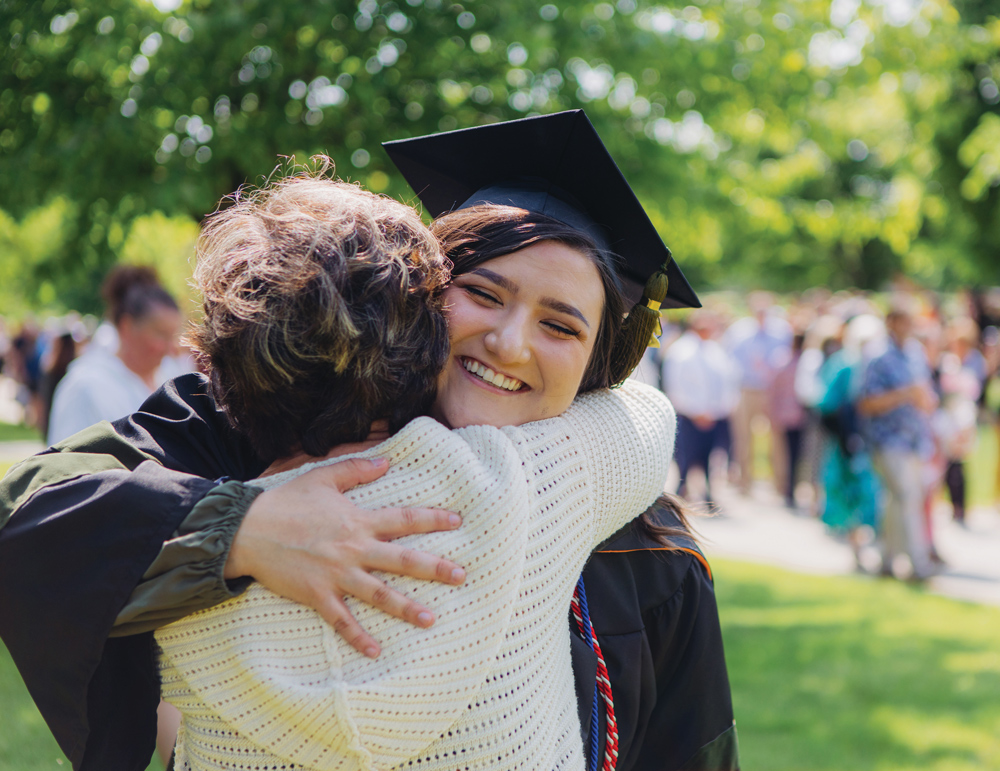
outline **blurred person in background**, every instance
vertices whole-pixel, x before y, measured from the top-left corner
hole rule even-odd
[[[740,400],[731,420],[733,452],[730,467],[731,479],[735,470],[740,491],[744,494],[750,493],[753,479],[753,422],[762,420],[770,424],[767,393],[772,384],[778,362],[790,347],[792,333],[790,325],[772,311],[772,297],[767,292],[753,292],[749,299],[752,316],[740,319],[733,323],[725,333],[723,343],[739,367],[740,377]],[[784,444],[772,437],[770,457],[773,470],[785,467]]]
[[[73,363],[55,390],[47,438],[48,444],[54,444],[101,420],[112,420],[135,411],[165,379],[159,369],[163,358],[174,349],[183,319],[176,302],[166,290],[142,277],[132,281],[122,280],[123,274],[113,271],[105,283],[105,297],[110,299],[108,315],[119,342],[113,354],[97,332],[97,345]]]
[[[925,377],[926,362],[915,361],[907,344],[913,334],[914,316],[908,301],[896,300],[886,317],[886,326],[889,336],[884,352],[872,359],[866,366],[858,405],[864,435],[871,449],[875,466],[884,487],[885,496],[882,523],[882,572],[887,575],[895,574],[896,557],[909,558],[911,578],[921,581],[936,572],[930,556],[930,548],[923,516],[926,486],[924,472],[924,459],[928,456],[931,439],[928,415],[936,408],[936,399]]]
[[[820,422],[818,404],[823,397],[826,389],[819,376],[820,369],[832,353],[839,349],[843,326],[843,320],[830,312],[816,317],[807,327],[802,351],[796,367],[794,387],[796,398],[806,411],[806,423],[803,431],[802,464],[801,478],[810,486],[812,513],[815,517],[820,514],[821,493],[820,474],[822,463],[824,437]]]
[[[933,418],[934,431],[944,463],[943,477],[952,503],[954,520],[964,524],[966,511],[966,492],[965,461],[973,451],[976,443],[977,403],[981,395],[986,377],[986,361],[976,347],[979,339],[979,328],[971,318],[961,317],[949,321],[945,331],[945,347],[935,373],[940,404]]]
[[[10,354],[11,373],[19,385],[17,398],[25,410],[25,423],[30,426],[38,426],[41,410],[39,394],[42,350],[39,344],[40,328],[33,318],[29,317],[22,321],[18,332],[11,341]]]
[[[72,331],[66,330],[55,337],[48,351],[39,390],[41,403],[41,410],[39,416],[39,429],[43,436],[47,436],[55,389],[65,376],[71,363],[77,356],[77,345]]]
[[[783,493],[786,507],[795,509],[795,489],[797,478],[797,471],[802,453],[803,437],[807,420],[806,409],[796,393],[796,373],[804,349],[805,333],[799,332],[794,335],[790,349],[784,353],[777,367],[769,393],[768,411],[772,422],[772,441],[784,444],[783,456],[786,465],[774,467],[775,485],[779,492]]]
[[[703,469],[705,477],[705,502],[711,507],[714,503],[711,493],[709,458],[713,450],[724,441],[720,434],[739,400],[739,373],[735,363],[715,337],[718,323],[711,311],[701,309],[692,312],[688,320],[688,329],[664,352],[662,374],[663,390],[674,404],[678,417],[678,432],[675,455],[680,473],[677,494],[686,497],[688,472],[693,468]]]
[[[938,434],[936,422],[940,412],[940,374],[939,369],[944,343],[944,334],[940,314],[939,302],[935,296],[930,308],[916,317],[911,337],[904,346],[904,351],[909,357],[918,381],[925,383],[934,397],[935,408],[927,415],[927,426],[930,439],[922,451],[924,483],[923,521],[928,547],[928,553],[932,563],[939,564],[943,562],[936,548],[933,517],[933,507],[944,481],[946,461],[941,438]]]
[[[830,338],[824,347],[828,355],[818,374],[821,391],[816,407],[821,420],[824,436],[821,466],[822,496],[820,515],[824,524],[834,532],[846,535],[858,567],[862,569],[861,549],[867,539],[866,532],[873,538],[879,527],[879,498],[881,486],[873,467],[870,453],[860,432],[856,404],[867,362],[866,350],[885,338],[885,327],[880,319],[869,313],[854,318]]]

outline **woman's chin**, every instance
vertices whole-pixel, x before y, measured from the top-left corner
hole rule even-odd
[[[519,425],[526,421],[518,419],[512,416],[508,417],[498,416],[497,411],[481,411],[468,408],[468,405],[462,405],[455,409],[435,409],[432,413],[433,417],[449,428],[456,429],[479,425],[492,426],[498,428],[514,425]]]
[[[431,413],[434,418],[448,427],[454,429],[478,425],[485,425],[500,428],[513,425],[519,425],[534,419],[525,414],[524,405],[514,404],[512,397],[494,395],[477,388],[459,388],[440,391]]]

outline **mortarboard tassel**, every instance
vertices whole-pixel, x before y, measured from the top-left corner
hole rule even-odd
[[[624,322],[612,352],[611,371],[611,385],[618,385],[624,382],[639,363],[643,356],[647,347],[660,347],[656,335],[662,330],[661,323],[660,308],[669,288],[669,279],[666,272],[673,257],[668,257],[667,261],[647,280],[641,300],[634,305]]]

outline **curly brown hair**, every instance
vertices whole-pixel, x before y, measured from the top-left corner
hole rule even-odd
[[[450,345],[440,295],[449,278],[449,266],[434,238],[411,207],[325,176],[329,165],[321,160],[318,172],[303,171],[230,196],[233,204],[207,218],[199,241],[195,283],[203,298],[204,318],[195,325],[189,339],[209,377],[211,392],[236,429],[245,434],[264,459],[282,458],[299,449],[313,456],[323,455],[336,444],[364,440],[375,420],[387,420],[392,432],[429,408]]]

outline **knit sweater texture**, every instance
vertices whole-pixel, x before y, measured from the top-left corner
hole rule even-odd
[[[176,754],[177,769],[492,769],[584,769],[584,759],[572,671],[567,614],[576,581],[593,548],[648,507],[663,490],[673,449],[676,417],[667,399],[657,390],[630,381],[620,389],[582,395],[558,418],[502,429],[480,426],[449,430],[430,418],[416,419],[389,440],[360,456],[390,458],[390,469],[383,478],[346,493],[360,507],[433,506],[463,513],[463,526],[455,531],[409,536],[396,542],[452,559],[467,568],[467,581],[459,587],[382,574],[388,584],[438,613],[434,626],[423,630],[348,598],[351,613],[383,645],[380,657],[372,661],[350,648],[314,610],[280,597],[254,583],[242,596],[169,625],[157,631],[163,696],[184,713]],[[261,487],[272,488],[319,465],[311,464],[257,481]]]

